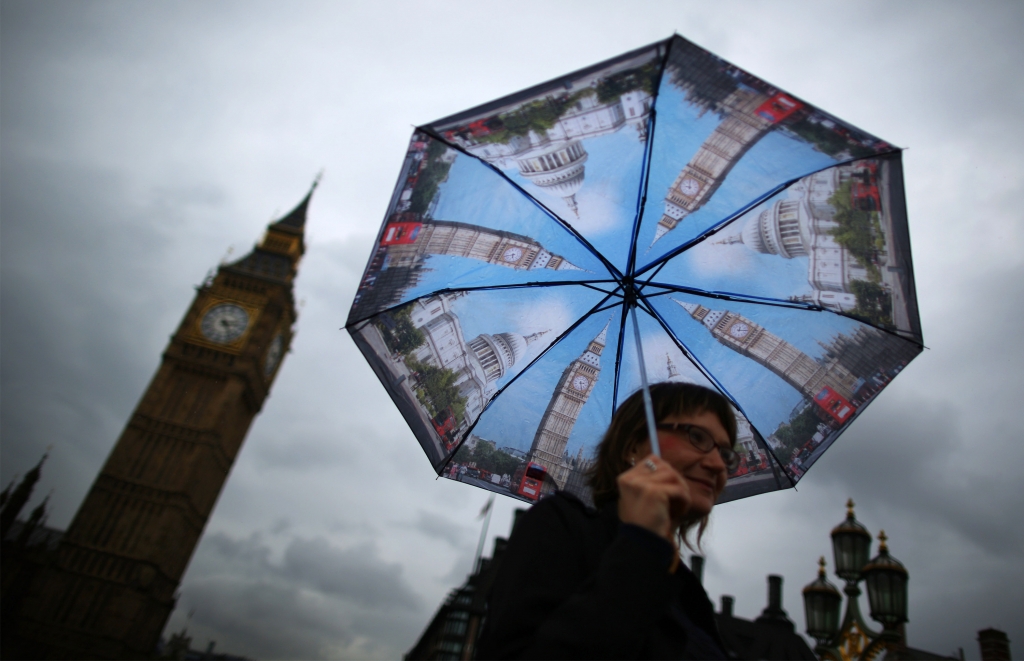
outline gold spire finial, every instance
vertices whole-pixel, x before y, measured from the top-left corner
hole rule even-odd
[[[887,537],[884,531],[885,530],[881,530],[878,536],[879,542],[880,544],[879,548],[879,552],[888,552],[887,543],[886,545]]]
[[[826,578],[826,571],[825,569],[826,565],[826,561],[824,556],[821,556],[819,560],[819,578]]]
[[[847,502],[847,514],[848,518],[854,518],[854,509],[855,503],[850,497]]]

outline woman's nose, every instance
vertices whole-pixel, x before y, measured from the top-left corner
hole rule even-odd
[[[720,471],[725,472],[727,468],[724,460],[717,446],[705,454],[701,463],[708,468]]]

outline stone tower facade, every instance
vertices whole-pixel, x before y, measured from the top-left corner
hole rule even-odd
[[[754,360],[779,376],[809,399],[813,399],[825,386],[829,387],[846,399],[851,399],[857,378],[835,360],[817,361],[801,350],[748,319],[732,311],[712,310],[696,304],[676,302],[681,306],[695,319],[701,322],[719,342],[733,350]]]
[[[395,214],[385,231],[382,241],[388,247],[388,268],[422,265],[423,260],[430,255],[447,255],[479,260],[496,265],[519,270],[541,269],[564,270],[582,270],[559,255],[549,252],[533,238],[510,232],[454,221],[420,219],[419,214],[407,213]]]
[[[53,563],[38,574],[21,602],[14,622],[4,620],[5,656],[36,658],[149,658],[175,604],[178,586],[252,422],[265,400],[291,342],[296,315],[292,286],[304,248],[304,225],[312,190],[293,211],[268,227],[260,243],[240,260],[224,265],[201,286],[164,353],[162,362],[64,536]]]
[[[657,225],[654,242],[675,228],[682,219],[700,209],[721,185],[732,168],[771,128],[771,121],[756,114],[755,110],[767,100],[769,96],[747,89],[738,89],[726,98],[720,109],[727,115],[705,141],[691,160],[678,175],[665,197],[665,210]]]
[[[558,488],[565,487],[571,468],[570,463],[565,456],[566,447],[572,430],[583,406],[587,401],[599,377],[601,369],[600,357],[605,347],[607,330],[607,325],[589,344],[586,350],[566,367],[545,410],[537,430],[527,460],[544,466]]]

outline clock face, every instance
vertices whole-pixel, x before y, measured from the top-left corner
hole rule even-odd
[[[693,198],[700,190],[700,184],[696,179],[690,178],[685,178],[680,184],[679,189],[683,194]]]
[[[590,383],[589,379],[585,376],[582,375],[578,375],[573,378],[572,382],[572,386],[578,391],[582,392],[586,390]]]
[[[271,375],[276,368],[282,355],[284,341],[282,335],[278,334],[273,339],[267,352],[265,361],[264,370],[266,376]]]
[[[502,257],[505,262],[514,263],[519,261],[523,254],[523,252],[521,248],[513,246],[505,250]]]
[[[729,334],[737,339],[741,339],[747,335],[750,331],[749,325],[743,322],[736,322],[729,328]]]
[[[245,309],[235,304],[226,303],[217,305],[208,310],[201,321],[200,329],[204,337],[213,342],[224,344],[232,342],[240,337],[247,328],[249,321],[249,314]]]

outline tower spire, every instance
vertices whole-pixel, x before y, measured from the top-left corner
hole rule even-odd
[[[48,457],[49,447],[36,466],[29,470],[21,481],[5,501],[0,518],[0,539],[5,538],[11,526],[22,509],[30,498],[35,485],[40,478],[42,467]]]
[[[309,202],[320,181],[318,174],[306,195],[292,211],[269,225],[262,239],[253,250],[240,259],[223,267],[224,269],[248,276],[253,276],[276,283],[290,284],[297,272],[298,263],[304,253],[304,230]]]
[[[667,369],[667,379],[671,380],[679,376],[679,372],[668,353],[666,353]]]
[[[307,194],[299,204],[290,212],[270,225],[270,229],[290,228],[301,231],[305,226],[308,205],[313,193],[318,186],[323,174],[323,169],[315,177]]]
[[[535,333],[529,335],[524,338],[528,345],[535,341],[539,339],[544,335],[550,332],[550,328],[546,330]]]

